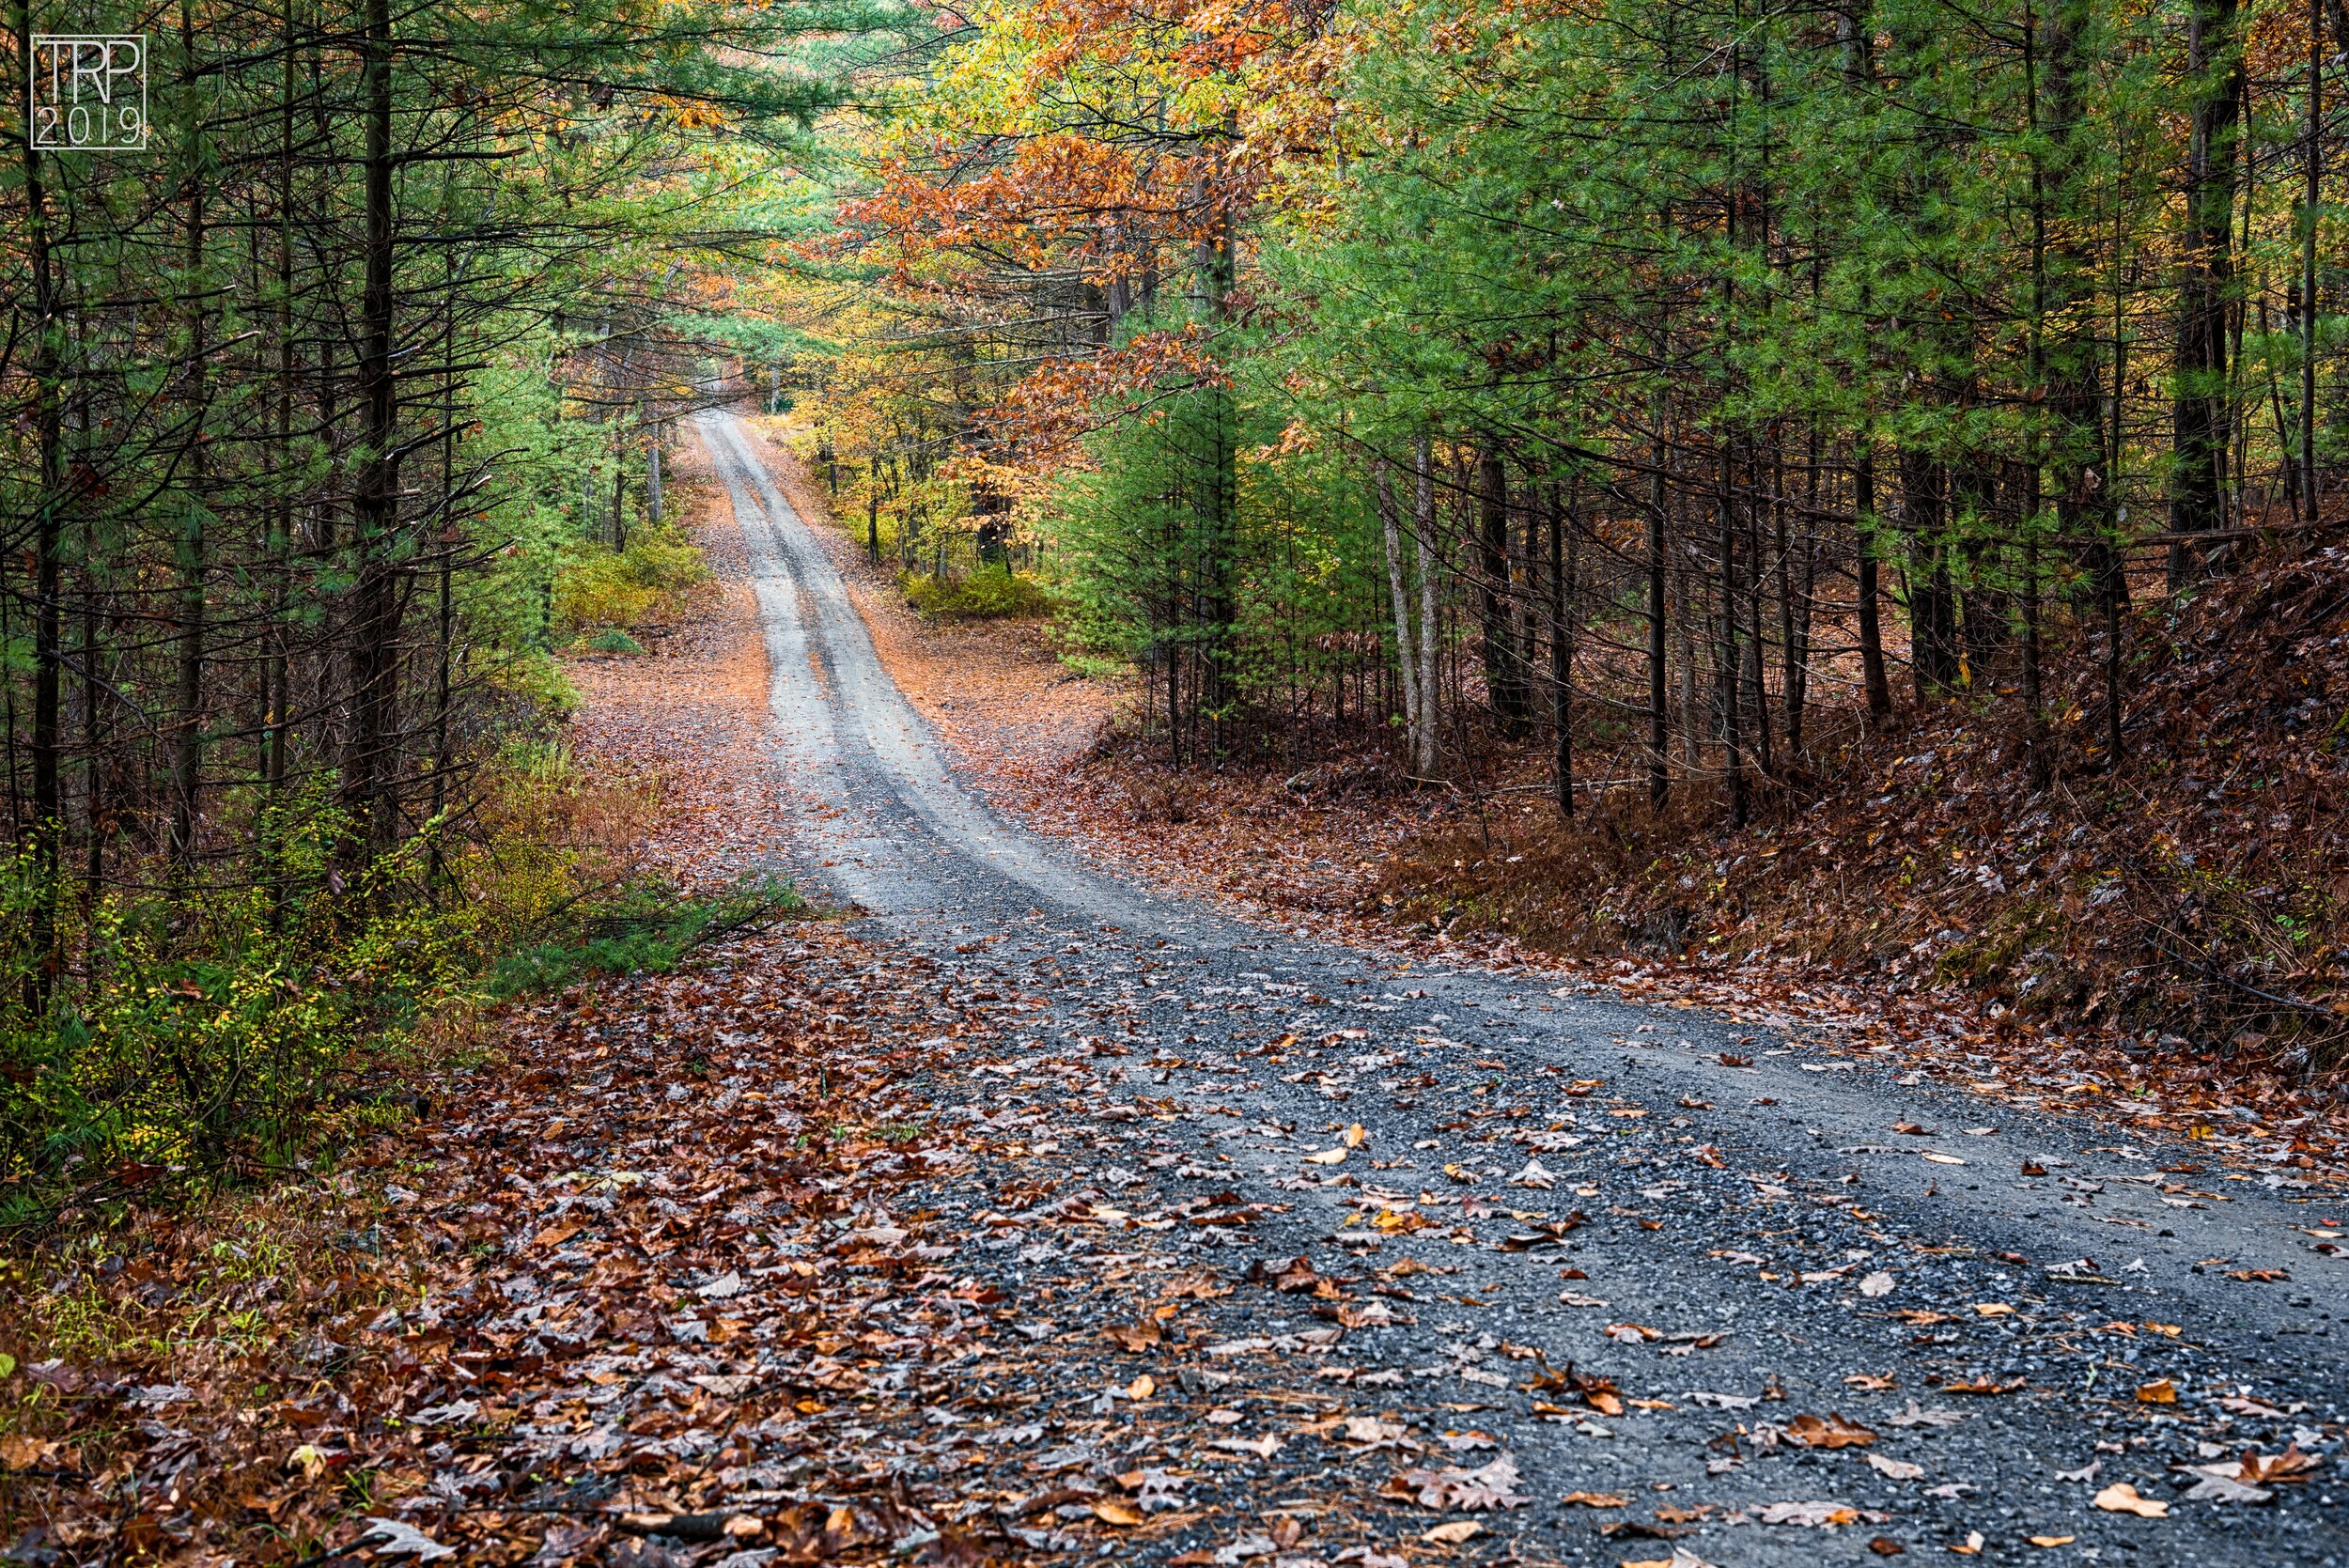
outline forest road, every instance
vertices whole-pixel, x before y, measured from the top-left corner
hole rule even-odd
[[[945,749],[890,679],[838,574],[729,412],[699,422],[745,538],[771,662],[773,742],[796,811],[802,884],[866,910],[881,940],[923,952],[967,983],[1031,1002],[1006,1068],[942,1077],[936,1093],[962,1117],[1032,1129],[1013,1175],[1138,1217],[1246,1202],[1252,1223],[1144,1227],[1117,1239],[1125,1266],[1243,1269],[1307,1255],[1323,1273],[1386,1284],[1394,1317],[1318,1343],[1311,1297],[1247,1284],[1215,1305],[1231,1341],[1174,1353],[1181,1399],[1233,1407],[1283,1379],[1373,1412],[1488,1435],[1393,1467],[1515,1463],[1522,1508],[1418,1515],[1485,1523],[1455,1558],[1607,1563],[1673,1557],[1728,1565],[1877,1561],[1890,1546],[1997,1561],[2349,1564],[2349,1476],[2340,1468],[2349,1343],[2348,1257],[2319,1250],[2349,1218],[2349,1196],[2083,1118],[2035,1117],[1948,1085],[1804,1048],[1704,1012],[1627,1004],[1599,986],[1417,967],[1257,928],[1090,868],[996,815],[957,778]],[[1221,1477],[1270,1503],[1314,1488],[1302,1441]],[[2252,1494],[2192,1471],[2296,1447],[2314,1467]],[[1012,1296],[1085,1260],[1003,1248],[989,1262]],[[1069,1389],[1065,1415],[1107,1415],[1107,1442],[1126,1408],[1097,1389]],[[1607,1378],[1620,1398],[1548,1379],[1544,1367]],[[2168,1516],[2110,1511],[2122,1483]],[[1574,1492],[1621,1495],[1628,1512],[1560,1503]],[[1163,1560],[1171,1539],[1119,1548],[1127,1560]],[[1600,1527],[1654,1513],[1661,1522],[1610,1538]],[[1830,1416],[1875,1435],[1838,1438]]]

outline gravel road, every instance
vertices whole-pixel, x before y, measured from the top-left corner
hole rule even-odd
[[[1129,1267],[1245,1269],[1296,1259],[1410,1304],[1330,1333],[1311,1292],[1246,1284],[1213,1304],[1220,1341],[1168,1346],[1151,1365],[1174,1399],[1252,1421],[1292,1389],[1349,1413],[1392,1413],[1436,1457],[1399,1455],[1393,1467],[1513,1464],[1520,1508],[1361,1506],[1397,1512],[1396,1549],[1418,1559],[1802,1564],[1954,1552],[1990,1561],[2333,1565],[2349,1560],[2342,1471],[2342,1257],[2318,1250],[2349,1216],[2349,1194],[2132,1136],[2117,1124],[2039,1116],[1700,1011],[1630,1005],[1589,982],[1432,969],[1269,933],[1096,871],[989,811],[889,677],[838,574],[727,412],[700,422],[748,543],[771,663],[774,741],[796,808],[801,885],[867,914],[872,934],[957,989],[1000,994],[1022,1008],[1014,1056],[932,1085],[944,1115],[996,1129],[1030,1127],[1016,1174],[1130,1222],[1110,1253],[1002,1244],[987,1265],[1014,1297],[1112,1258]],[[1099,1547],[1134,1560],[1313,1560],[1309,1545],[1222,1532]],[[1293,1442],[1282,1461],[1238,1459],[1214,1484],[1264,1506],[1338,1484]],[[1046,1400],[1115,1435],[1137,1404],[1094,1380]],[[2235,1462],[2297,1450],[2316,1462],[2297,1478],[2246,1489]],[[1449,1518],[1484,1527],[1466,1544],[1419,1538]],[[1144,1223],[1217,1206],[1248,1223]],[[1627,1498],[1627,1509],[1564,1503],[1575,1492]],[[2156,1518],[2110,1509],[2121,1483]],[[1438,1427],[1481,1432],[1445,1452]],[[1836,1417],[1874,1436],[1838,1444]]]

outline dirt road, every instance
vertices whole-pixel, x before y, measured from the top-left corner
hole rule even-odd
[[[1318,1558],[1311,1534],[1283,1544],[1258,1515],[1376,1517],[1377,1550],[1596,1562],[1670,1559],[1796,1564],[1975,1548],[1983,1560],[2328,1564],[2342,1560],[2341,1259],[2317,1250],[2343,1199],[2070,1120],[2032,1120],[1700,1014],[1625,1006],[1592,987],[1415,969],[1254,930],[1074,864],[980,805],[887,675],[837,576],[730,415],[701,423],[749,544],[772,664],[772,711],[808,885],[868,911],[879,939],[959,987],[1022,998],[1014,1056],[983,1071],[941,1071],[925,1087],[952,1119],[1021,1132],[987,1182],[1019,1178],[1089,1221],[1077,1237],[1033,1242],[1034,1219],[996,1227],[985,1274],[1013,1302],[1055,1300],[1105,1267],[1144,1280],[1211,1267],[1236,1289],[1209,1304],[1214,1327],[1130,1361],[1158,1385],[1138,1401],[1072,1362],[1064,1386],[1006,1424],[1051,1445],[1075,1422],[1094,1471],[1165,1439],[1130,1423],[1181,1407],[1234,1519],[1143,1539],[1041,1535],[1032,1544],[1149,1560],[1190,1552]],[[1041,1338],[1097,1338],[1083,1308],[1036,1305]],[[2296,1444],[2300,1479],[2243,1485]],[[941,1189],[934,1208],[979,1223],[967,1196]],[[1465,1543],[1444,1543],[1445,1520],[1481,1526]]]

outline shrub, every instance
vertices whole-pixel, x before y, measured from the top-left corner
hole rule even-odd
[[[554,617],[560,630],[575,635],[592,629],[643,626],[681,614],[692,590],[709,580],[712,575],[699,548],[677,525],[665,523],[658,529],[641,528],[632,533],[626,550],[614,551],[585,543],[558,571],[554,586]]]
[[[470,1039],[471,1021],[484,1003],[594,973],[671,970],[692,949],[801,909],[786,881],[753,879],[712,898],[688,898],[632,871],[627,855],[657,804],[643,786],[589,780],[558,746],[510,744],[488,771],[466,839],[435,825],[359,872],[343,870],[352,825],[335,802],[333,775],[255,813],[258,877],[236,885],[116,893],[70,916],[71,971],[45,1008],[28,1004],[37,874],[29,862],[0,862],[0,1230],[102,1212],[135,1191],[143,1201],[195,1192],[294,1165],[408,1115],[426,1058]]]
[[[528,991],[558,988],[593,974],[665,973],[696,947],[765,925],[805,908],[787,879],[764,875],[744,879],[721,896],[681,899],[667,883],[640,879],[621,886],[582,911],[569,936],[532,943],[503,957],[489,977],[487,991],[500,1000]]]
[[[986,566],[965,576],[935,578],[920,574],[908,574],[902,585],[909,604],[922,614],[943,619],[1037,618],[1052,613],[1053,602],[1046,589],[1032,577],[1017,573],[1003,566]]]

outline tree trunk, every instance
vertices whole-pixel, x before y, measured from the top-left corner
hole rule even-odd
[[[35,585],[35,691],[32,737],[33,870],[38,880],[31,917],[34,968],[26,979],[23,1001],[29,1013],[44,1011],[61,962],[58,914],[64,806],[62,787],[63,714],[62,582],[63,425],[58,310],[42,159],[28,133],[23,148],[28,255],[33,288],[32,369],[39,490],[33,545]],[[31,59],[32,25],[29,5],[20,0],[14,19],[23,58]]]
[[[1574,562],[1571,550],[1563,546],[1563,509],[1554,489],[1548,498],[1548,541],[1550,585],[1550,650],[1551,718],[1554,734],[1554,774],[1556,801],[1562,817],[1574,815],[1571,717],[1571,688],[1573,647],[1569,618],[1573,594],[1571,573]]]
[[[1415,761],[1414,771],[1422,778],[1435,778],[1439,765],[1439,694],[1438,678],[1440,644],[1439,582],[1440,560],[1430,440],[1424,434],[1416,440],[1414,515],[1420,574],[1421,627],[1419,689],[1422,705],[1420,735],[1423,752]]]
[[[1731,442],[1723,437],[1718,454],[1717,512],[1720,604],[1720,642],[1719,655],[1719,680],[1723,759],[1733,826],[1743,828],[1749,820],[1748,784],[1744,768],[1740,716],[1742,659],[1740,642]]]
[[[2237,0],[2188,0],[2188,67],[2191,97],[2177,338],[2173,366],[2171,532],[2186,536],[2224,527],[2226,469],[2231,429],[2228,369],[2229,321],[2233,277],[2233,221],[2236,188],[2236,145],[2246,78],[2236,34]],[[2205,545],[2172,543],[2169,572],[2174,588],[2211,567],[2218,553]]]
[[[1528,710],[1512,626],[1509,561],[1508,495],[1505,465],[1500,455],[1487,453],[1479,459],[1477,486],[1484,663],[1488,697],[1501,734],[1511,738],[1520,738],[1526,732]]]
[[[366,443],[358,498],[359,533],[350,637],[352,725],[344,782],[345,801],[366,846],[379,853],[390,846],[397,827],[395,770],[392,764],[397,698],[398,596],[392,537],[397,525],[393,199],[392,31],[388,0],[366,0],[362,54],[366,109],[364,173],[365,238],[359,382]]]
[[[1382,457],[1374,460],[1376,501],[1382,526],[1389,591],[1394,627],[1408,752],[1414,771],[1424,749],[1422,737],[1423,713],[1418,687],[1417,652],[1412,632],[1400,519],[1390,467]]]
[[[1667,584],[1667,499],[1663,424],[1660,406],[1652,445],[1646,546],[1648,646],[1648,753],[1649,794],[1651,806],[1660,811],[1667,802],[1669,791],[1666,635]]]
[[[1874,448],[1864,444],[1856,458],[1854,483],[1855,509],[1858,519],[1858,619],[1866,709],[1871,721],[1879,724],[1890,718],[1892,707],[1881,632],[1879,567],[1876,548]]]
[[[206,178],[196,86],[193,13],[184,0],[179,9],[184,89],[189,106],[189,167],[183,261],[190,333],[188,402],[194,412],[190,436],[191,482],[184,501],[179,545],[176,708],[168,847],[175,874],[185,877],[193,867],[200,812],[207,606],[207,502],[210,455],[204,438],[208,406],[206,293],[203,282]]]
[[[1955,683],[1958,672],[1953,591],[1946,559],[1943,466],[1914,449],[1900,452],[1905,532],[1907,536],[1907,595],[1909,611],[1912,674],[1920,699],[1942,693]]]

